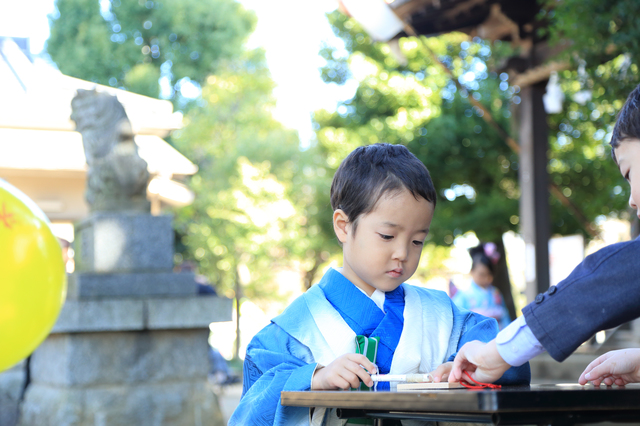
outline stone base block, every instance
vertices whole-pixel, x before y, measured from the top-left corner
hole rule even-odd
[[[70,275],[67,298],[71,300],[98,298],[129,297],[154,296],[168,297],[190,295],[197,295],[197,285],[194,274],[190,272],[184,272],[178,273],[168,272],[154,273],[145,273],[100,274],[86,273],[77,273]]]
[[[123,426],[127,425],[146,426],[192,426],[196,425],[211,426],[222,426],[224,423],[216,396],[204,381],[195,382],[184,381],[158,384],[142,384],[138,386],[106,386],[72,389],[37,383],[30,385],[21,408],[20,426]]]
[[[26,366],[24,360],[17,365],[6,371],[0,373],[0,426],[15,426],[18,420],[19,404],[26,378]]]
[[[132,330],[140,330],[145,329],[145,300],[127,299],[119,299],[117,300],[84,300],[80,301],[68,300],[64,304],[51,333],[99,331]]]
[[[211,322],[231,321],[232,300],[227,298],[207,295],[195,295],[186,297],[160,298],[131,298],[87,300],[67,300],[63,307],[51,333],[73,333],[107,331],[123,331],[146,330],[208,328]]]
[[[168,329],[208,327],[211,322],[232,321],[232,300],[222,297],[203,295],[187,299],[188,303],[185,303],[185,299],[175,298],[155,298],[147,300],[147,327],[150,329]]]
[[[82,221],[76,224],[74,245],[76,271],[81,272],[116,273],[141,272],[170,272],[173,267],[173,253],[174,233],[172,228],[170,216],[153,216],[149,214],[121,213],[94,213]]]
[[[208,328],[202,329],[146,331],[138,332],[116,332],[57,334],[50,335],[36,350],[31,357],[31,383],[63,387],[79,386],[138,385],[153,383],[165,383],[188,380],[206,380],[209,369],[208,352]]]

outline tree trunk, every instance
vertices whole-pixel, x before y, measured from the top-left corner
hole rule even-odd
[[[240,325],[240,300],[242,295],[242,291],[238,273],[236,271],[235,280],[235,297],[236,319],[236,339],[234,349],[234,359],[239,359],[240,341],[241,336]]]
[[[318,251],[314,259],[314,263],[311,269],[305,272],[303,283],[304,287],[303,289],[305,292],[310,289],[316,274],[319,268],[322,263],[322,260]]]
[[[516,319],[516,311],[512,293],[508,268],[506,260],[506,256],[504,244],[502,238],[495,242],[495,243],[500,254],[500,259],[496,265],[493,284],[501,292],[510,316],[512,321]]]
[[[633,239],[637,238],[640,234],[640,220],[637,215],[635,210],[629,208],[629,212],[631,216],[630,224],[631,222],[630,233],[631,239]]]

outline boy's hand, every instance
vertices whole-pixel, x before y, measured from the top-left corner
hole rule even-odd
[[[602,355],[589,364],[579,378],[579,383],[583,385],[590,381],[597,387],[602,383],[609,385],[615,384],[621,386],[631,383],[640,382],[640,349],[624,349],[608,352]]]
[[[360,380],[369,387],[373,386],[373,381],[369,374],[377,371],[377,367],[361,354],[350,353],[341,356],[336,359],[326,367],[319,367],[313,376],[312,381],[311,390],[328,390],[356,388],[360,387]]]
[[[453,366],[453,362],[445,362],[439,366],[433,371],[429,373],[432,377],[434,383],[438,383],[442,381],[447,381],[450,373]]]
[[[464,380],[463,375],[463,371],[467,371],[474,380],[485,383],[492,383],[498,380],[511,366],[503,360],[498,351],[495,339],[486,344],[479,341],[474,341],[467,343],[460,349],[453,362],[453,367],[448,378],[448,382],[457,382]]]

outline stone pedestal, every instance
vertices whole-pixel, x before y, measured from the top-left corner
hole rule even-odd
[[[207,358],[207,345],[208,331],[204,329],[160,330],[156,331],[53,334],[40,346],[31,359],[31,381],[22,408],[21,424],[50,426],[65,425],[207,425],[222,424],[222,417],[216,397],[206,383],[208,369]]]
[[[8,370],[0,373],[0,426],[12,426],[16,424],[18,419],[19,407],[20,400],[25,385],[26,377],[26,362],[23,361]]]
[[[209,323],[231,320],[231,300],[208,295],[198,295],[193,274],[171,272],[173,264],[173,232],[170,218],[138,214],[99,213],[78,224],[76,230],[76,264],[78,268],[69,281],[68,298],[50,335],[32,355],[30,363],[30,379],[20,411],[19,425],[55,426],[62,425],[134,425],[141,426],[172,425],[223,425],[223,420],[216,396],[207,385]]]
[[[170,216],[153,216],[149,214],[99,212],[92,215],[76,224],[74,245],[75,255],[75,266],[78,273],[90,272],[95,273],[159,272],[171,272],[173,265],[173,252],[174,234]]]

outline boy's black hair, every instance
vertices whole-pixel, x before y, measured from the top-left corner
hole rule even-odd
[[[617,148],[624,139],[631,138],[640,139],[640,84],[629,95],[623,107],[618,114],[610,143],[612,150],[612,157],[617,162],[615,154],[615,148]]]
[[[343,160],[335,174],[332,182],[330,196],[333,210],[339,209],[343,210],[352,224],[354,233],[357,226],[357,221],[359,217],[372,211],[380,198],[388,192],[398,192],[403,189],[407,189],[417,199],[421,197],[436,206],[436,192],[428,171],[425,165],[403,145],[396,145],[385,143],[380,143],[371,145],[359,147],[354,150]]]

